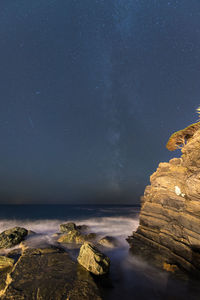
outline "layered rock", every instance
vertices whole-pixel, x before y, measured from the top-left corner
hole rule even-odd
[[[160,163],[156,172],[150,178],[151,185],[146,187],[141,203],[140,224],[137,230],[129,240],[133,252],[139,253],[144,246],[148,246],[151,254],[151,248],[155,249],[160,254],[159,258],[163,264],[167,261],[174,262],[189,270],[200,270],[200,130],[198,129],[188,140],[182,149],[182,154],[181,158],[170,159],[169,163]]]

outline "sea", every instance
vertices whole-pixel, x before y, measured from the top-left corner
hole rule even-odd
[[[98,286],[101,292],[103,299],[108,300],[130,300],[186,300],[200,300],[200,288],[199,283],[189,280],[182,280],[175,278],[165,271],[158,269],[139,257],[133,256],[129,250],[129,245],[126,239],[138,228],[140,207],[136,205],[0,205],[0,231],[16,226],[21,226],[38,233],[38,238],[35,242],[39,245],[43,243],[53,243],[52,234],[59,232],[59,226],[61,223],[74,222],[78,225],[84,224],[90,226],[90,232],[94,232],[98,234],[100,238],[106,236],[113,236],[117,238],[119,243],[118,247],[104,251],[106,255],[110,257],[111,261],[110,271],[109,275],[100,279],[95,279]],[[77,251],[70,251],[71,258],[76,260],[78,253]]]

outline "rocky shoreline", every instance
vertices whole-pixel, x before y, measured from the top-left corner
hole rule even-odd
[[[145,256],[148,259],[152,260],[164,269],[169,270],[175,273],[181,269],[185,271],[199,276],[200,272],[200,131],[198,127],[189,136],[182,138],[181,142],[176,140],[175,146],[183,142],[182,157],[172,159],[167,163],[160,163],[156,172],[150,178],[151,185],[147,186],[141,201],[140,223],[138,229],[128,239],[132,253]],[[170,140],[170,143],[174,142],[175,133]]]
[[[5,251],[5,255],[0,255],[0,271],[1,275],[0,284],[0,299],[55,299],[86,300],[95,299],[99,300],[102,299],[94,277],[104,275],[109,273],[110,259],[101,252],[107,247],[115,247],[117,241],[112,237],[105,237],[101,240],[95,233],[89,232],[89,228],[85,225],[77,226],[73,223],[60,224],[60,232],[53,235],[54,243],[41,245],[37,243],[38,234],[21,227],[16,227],[6,230],[0,234],[0,249]],[[80,250],[78,257],[76,260],[71,257],[67,247]]]

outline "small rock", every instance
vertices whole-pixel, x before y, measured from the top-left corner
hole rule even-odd
[[[109,248],[113,248],[118,246],[119,243],[118,243],[117,239],[111,236],[106,236],[104,237],[100,240],[98,242],[99,244]]]
[[[29,231],[24,228],[20,227],[16,227],[3,231],[0,235],[0,248],[9,248],[13,247],[21,242],[27,236],[28,232]]]
[[[60,231],[63,233],[70,232],[68,231],[76,230],[77,229],[76,224],[72,222],[67,222],[69,223],[61,224],[60,227]]]
[[[79,264],[80,264],[85,268],[92,273],[96,275],[101,275],[106,274],[109,270],[110,263],[110,259],[102,253],[92,244],[88,242],[86,242],[81,246],[79,254],[77,261],[78,259]]]

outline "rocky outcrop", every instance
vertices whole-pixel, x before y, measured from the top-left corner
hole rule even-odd
[[[0,235],[0,248],[10,248],[15,246],[20,243],[20,242],[24,240],[25,237],[27,236],[28,232],[29,231],[24,228],[20,227],[16,227],[3,231]]]
[[[141,201],[140,224],[137,230],[128,240],[134,253],[139,253],[146,245],[149,250],[150,255],[152,254],[151,249],[153,249],[160,254],[159,258],[163,265],[167,263],[174,263],[188,270],[200,271],[200,130],[198,129],[188,140],[182,149],[182,157],[172,159],[167,163],[160,163],[156,172],[150,178],[151,185],[147,186]]]
[[[10,299],[28,299],[32,300],[39,299],[52,299],[60,300],[64,299],[79,300],[101,299],[97,287],[90,274],[70,258],[69,254],[62,249],[52,246],[47,247],[49,248],[25,249],[11,271],[2,277],[2,273],[0,272],[1,277],[0,284],[1,289],[0,294],[1,299],[5,300]]]
[[[77,261],[78,259],[79,264],[80,264],[86,269],[92,273],[96,275],[101,275],[106,274],[109,270],[110,262],[109,258],[98,250],[93,244],[86,242],[85,242],[80,249],[79,255]]]

